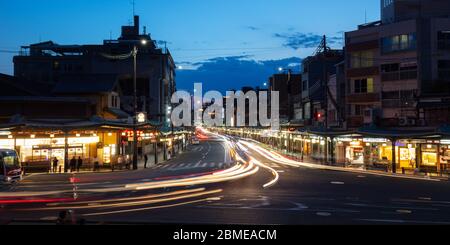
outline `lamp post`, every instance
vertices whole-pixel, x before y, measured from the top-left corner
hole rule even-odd
[[[138,145],[137,126],[138,128],[137,122],[138,124],[137,117],[138,112],[137,91],[137,59],[138,49],[136,45],[134,45],[132,53],[133,59],[133,87],[134,85],[133,98],[134,103],[133,110],[134,115],[133,118],[133,163],[132,161],[133,166],[133,170],[137,170],[138,168]],[[140,41],[142,45],[146,45],[148,41],[144,39]]]

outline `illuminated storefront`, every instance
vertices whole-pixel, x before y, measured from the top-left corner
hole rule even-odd
[[[26,137],[20,135],[12,139],[0,139],[0,148],[15,149],[19,152],[21,162],[27,167],[33,170],[38,171],[48,170],[65,171],[67,167],[66,159],[68,160],[81,158],[84,165],[93,165],[96,158],[100,165],[110,164],[116,159],[117,151],[117,133],[109,133],[75,134],[67,136],[67,145],[65,136],[51,134],[49,135],[30,134]],[[55,158],[58,160],[58,166],[54,169],[53,162]]]

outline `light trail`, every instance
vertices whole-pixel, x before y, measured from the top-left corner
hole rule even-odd
[[[265,188],[268,188],[274,186],[279,180],[280,176],[278,172],[274,169],[264,164],[253,158],[252,159],[251,161],[257,165],[268,170],[273,173],[274,179],[262,186]]]
[[[154,204],[159,203],[170,202],[199,197],[216,194],[222,192],[222,189],[217,189],[217,190],[198,192],[200,193],[185,194],[176,196],[157,199],[152,199],[145,201],[131,202],[127,202],[111,204],[99,204],[95,205],[77,206],[53,207],[42,208],[30,209],[16,209],[22,211],[40,211],[63,210],[75,210],[92,209],[96,209],[103,208],[101,209],[110,208],[122,208],[136,206],[142,206]],[[171,194],[174,195],[174,193]]]
[[[177,191],[168,193],[156,194],[149,195],[136,197],[125,198],[121,198],[102,200],[89,201],[79,202],[72,202],[69,204],[74,205],[79,205],[97,203],[105,203],[120,202],[133,201],[151,199],[170,196],[184,194],[199,192],[205,191],[207,189],[203,188],[196,188],[198,189],[187,190]],[[52,204],[47,205],[49,206],[57,206],[63,204],[61,203],[56,203]]]
[[[180,203],[175,204],[158,206],[145,208],[136,209],[124,210],[110,212],[96,213],[87,214],[81,215],[85,217],[96,216],[102,216],[114,214],[118,214],[136,212],[146,211],[151,210],[169,208],[177,207],[187,205],[205,202],[210,201],[217,201],[222,199],[219,197],[211,197],[213,198],[209,198]]]

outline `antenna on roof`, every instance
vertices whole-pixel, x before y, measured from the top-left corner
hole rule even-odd
[[[365,9],[365,24],[367,24],[367,9]]]
[[[133,16],[135,16],[135,7],[136,3],[135,0],[131,0],[132,8],[133,12]]]

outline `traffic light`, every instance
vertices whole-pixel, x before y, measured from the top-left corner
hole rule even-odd
[[[324,122],[325,120],[325,112],[322,110],[318,110],[315,114],[315,120],[318,122]]]

